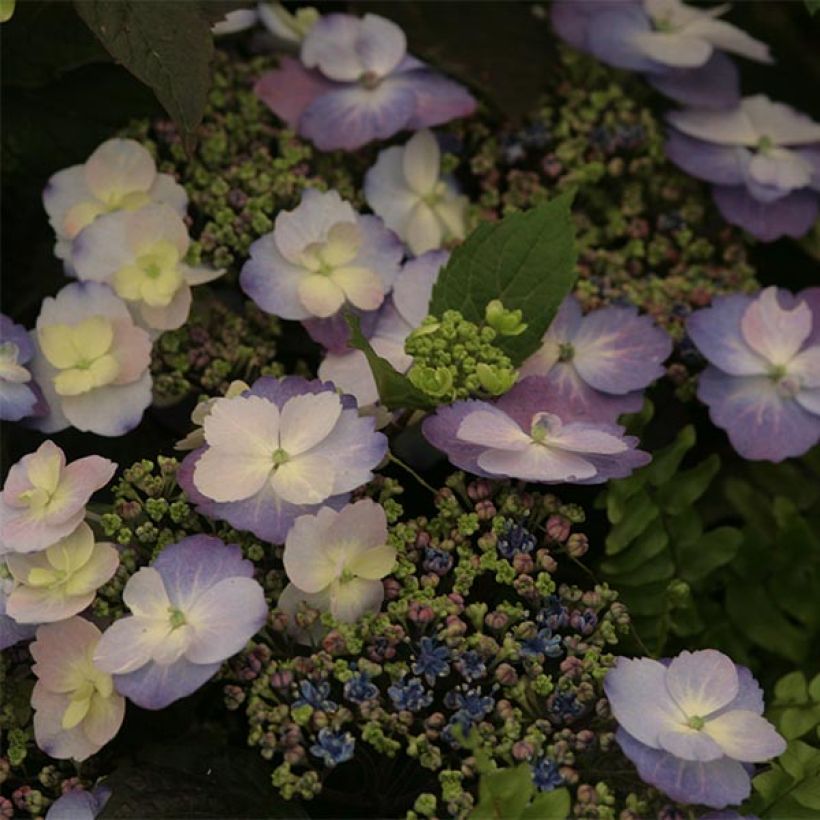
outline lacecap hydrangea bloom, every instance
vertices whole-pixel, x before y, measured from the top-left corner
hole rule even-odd
[[[476,400],[457,401],[452,405],[441,407],[424,421],[422,428],[425,437],[436,447],[446,453],[452,464],[475,475],[492,478],[513,478],[542,483],[568,483],[591,484],[625,476],[650,461],[650,454],[636,449],[638,441],[635,437],[625,436],[623,428],[616,425],[577,420],[572,406],[555,395],[548,380],[542,377],[531,377],[521,381],[494,403]]]
[[[385,140],[403,130],[416,130],[441,124],[473,113],[477,103],[460,84],[444,77],[407,53],[406,36],[396,24],[378,15],[368,13],[361,18],[346,14],[334,13],[322,17],[310,28],[301,44],[300,59],[282,57],[279,68],[262,76],[254,91],[272,111],[323,151],[339,149],[354,150],[374,140]]]
[[[406,373],[412,363],[412,357],[405,352],[404,343],[411,331],[419,326],[427,315],[433,287],[440,271],[450,257],[446,251],[429,251],[405,263],[394,284],[393,291],[383,305],[369,339],[370,345],[378,355],[384,358],[400,373]],[[361,408],[378,402],[379,397],[372,371],[363,352],[348,349],[342,353],[328,352],[320,365],[318,373],[320,378],[334,383],[337,388],[355,397]]]
[[[239,546],[228,546],[214,536],[198,535],[189,537],[164,549],[150,567],[144,567],[130,577],[123,592],[123,601],[133,614],[116,621],[106,630],[94,653],[94,662],[101,669],[113,676],[117,691],[144,708],[159,709],[195,691],[217,672],[222,662],[241,650],[249,639],[265,624],[268,611],[263,589],[253,578],[254,564],[243,558]]]
[[[243,396],[217,399],[203,423],[206,446],[190,453],[181,465],[177,480],[201,513],[227,522],[238,529],[247,530],[265,540],[282,544],[294,520],[300,515],[316,511],[322,505],[338,508],[347,502],[350,491],[372,479],[372,471],[387,453],[387,438],[376,431],[374,418],[359,417],[354,398],[336,393],[331,384],[294,377],[278,380],[263,376]]]
[[[61,170],[50,178],[43,193],[43,202],[56,236],[55,254],[71,269],[72,243],[82,230],[102,214],[118,210],[135,210],[151,202],[165,203],[183,217],[186,212],[188,199],[184,188],[169,175],[157,172],[155,163],[147,149],[132,139],[111,139],[101,144],[84,163]]]
[[[696,312],[687,320],[687,330],[692,340],[710,364],[699,377],[698,396],[709,407],[711,421],[726,431],[734,448],[745,458],[778,461],[803,454],[820,441],[820,288],[810,288],[796,295],[770,286],[755,296],[736,294],[717,298],[711,307]]]
[[[100,216],[79,235],[73,244],[73,264],[78,280],[107,283],[131,307],[138,322],[148,328],[162,331],[179,328],[187,319],[192,301],[191,286],[206,283],[220,276],[224,271],[189,266],[183,261],[190,245],[188,231],[181,217],[168,205],[154,204],[131,211],[120,211]]]
[[[296,601],[303,600],[313,608],[331,613],[340,622],[352,623],[367,612],[378,612],[384,599],[384,589],[381,579],[391,572],[396,562],[396,548],[387,544],[388,534],[386,516],[383,507],[368,498],[337,511],[324,506],[316,514],[298,517],[286,538],[283,562],[291,587],[287,597]]]
[[[381,306],[399,271],[404,252],[400,239],[376,217],[359,215],[335,190],[324,193],[307,188],[299,205],[293,211],[282,211],[276,217],[274,230],[254,242],[250,249],[250,258],[241,269],[240,282],[243,291],[263,310],[280,318],[306,321],[306,327],[316,340],[330,348],[343,348],[347,339],[347,327],[339,312],[346,305],[361,312],[373,312]]]
[[[666,332],[655,326],[650,316],[639,316],[635,307],[607,307],[582,315],[580,304],[573,295],[565,299],[543,338],[541,348],[524,362],[519,371],[522,378],[530,376],[546,376],[555,390],[573,409],[578,418],[614,423],[620,414],[636,412],[642,407],[643,389],[664,374],[662,363],[672,352],[672,341]]]
[[[119,436],[136,427],[152,399],[152,381],[150,372],[151,340],[147,332],[136,325],[125,303],[106,285],[94,282],[68,284],[54,297],[48,297],[43,301],[34,336],[37,348],[32,364],[32,371],[45,396],[49,410],[46,416],[31,420],[31,425],[47,433],[59,431],[69,426],[106,436]]]
[[[556,0],[551,6],[552,24],[558,34],[571,45],[589,53],[609,65],[646,74],[648,80],[662,93],[682,103],[717,108],[734,105],[739,100],[739,80],[737,68],[724,51],[760,62],[772,62],[768,47],[728,22],[718,19],[730,7],[726,5],[703,9],[674,0]]]
[[[41,624],[64,620],[83,611],[93,602],[97,589],[113,577],[119,564],[119,553],[111,543],[96,543],[91,528],[83,522],[69,535],[42,551],[28,554],[10,553],[4,559],[16,584],[6,600],[6,614],[19,623]]]
[[[38,679],[32,694],[35,739],[39,748],[54,758],[81,761],[93,755],[116,735],[124,718],[125,700],[114,688],[111,676],[100,669],[92,659],[101,635],[97,627],[79,616],[61,622],[40,626],[30,650],[35,662],[32,669]]]
[[[722,653],[708,649],[694,652],[685,651],[669,662],[660,662],[649,658],[631,659],[621,657],[606,677],[605,690],[613,714],[620,726],[616,738],[623,751],[636,766],[642,779],[678,802],[700,804],[719,809],[741,803],[751,792],[749,764],[766,761],[783,753],[787,743],[762,716],[764,705],[761,691],[748,669],[736,665]]]
[[[88,456],[67,464],[64,452],[54,442],[46,441],[33,453],[28,454],[10,468],[0,498],[0,553],[29,553],[44,550],[72,533],[82,522],[85,516],[85,507],[94,492],[106,485],[113,477],[117,464],[100,456]]]
[[[673,127],[666,145],[667,156],[687,173],[712,183],[713,198],[722,215],[729,223],[740,226],[758,239],[771,241],[785,235],[798,238],[810,231],[820,211],[820,124],[785,104],[774,102],[764,95],[745,97],[737,107],[716,111],[694,108],[671,112],[666,116]]]
[[[0,421],[18,421],[29,416],[43,415],[47,410],[43,396],[26,365],[34,355],[34,346],[27,331],[4,314],[0,314]]]
[[[370,208],[403,240],[414,255],[437,249],[450,239],[464,239],[468,198],[460,194],[455,182],[447,177],[441,178],[441,154],[437,140],[432,132],[426,129],[415,133],[404,146],[394,146],[381,151],[374,166],[367,171],[364,183],[364,194]]]

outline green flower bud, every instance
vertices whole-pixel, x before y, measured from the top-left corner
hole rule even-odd
[[[508,310],[504,308],[503,304],[500,300],[496,299],[488,303],[485,310],[485,321],[489,325],[499,334],[503,336],[514,336],[519,335],[525,331],[528,325],[522,321],[523,315],[522,310]]]
[[[440,366],[436,368],[414,364],[408,373],[408,377],[412,384],[425,393],[435,398],[440,398],[449,395],[453,389],[453,377],[449,370]]]
[[[491,395],[495,396],[499,396],[510,390],[517,380],[518,376],[518,371],[497,366],[492,366],[482,362],[476,365],[476,374],[482,388]]]

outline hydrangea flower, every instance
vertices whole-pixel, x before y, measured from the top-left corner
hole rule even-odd
[[[292,12],[288,11],[280,2],[267,2],[263,1],[258,3],[257,10],[259,19],[272,35],[279,46],[290,47],[297,50],[306,36],[320,18],[320,14],[314,7],[308,6],[301,7]]]
[[[192,301],[191,286],[206,283],[220,276],[224,271],[189,266],[183,262],[190,244],[187,228],[181,217],[168,205],[152,204],[134,211],[120,211],[100,216],[79,235],[73,245],[73,264],[78,280],[107,283],[132,309],[138,321],[146,327],[162,331],[179,328],[187,319]]]
[[[695,312],[687,321],[688,334],[710,364],[699,377],[698,396],[709,408],[712,421],[727,432],[734,448],[745,458],[778,461],[805,453],[820,440],[820,288],[807,289],[796,295],[770,286],[755,296],[734,294],[717,298],[711,307]]]
[[[63,620],[81,612],[93,602],[97,589],[113,577],[119,564],[119,554],[114,546],[108,543],[96,543],[91,528],[83,522],[72,533],[41,552],[25,554],[11,553],[6,556],[6,564],[16,583],[6,602],[6,613],[19,623],[40,624]]]
[[[582,316],[580,304],[573,295],[565,299],[543,338],[541,348],[524,362],[520,369],[520,376],[547,376],[553,388],[573,409],[578,415],[592,421],[614,423],[622,413],[638,412],[642,405],[644,388],[664,374],[662,363],[672,352],[672,341],[667,333],[655,325],[649,316],[639,316],[635,307],[606,307]]]
[[[48,297],[43,301],[34,336],[37,348],[31,369],[45,396],[49,409],[47,416],[33,419],[30,424],[48,434],[69,426],[106,436],[119,436],[136,427],[152,399],[152,381],[150,371],[151,339],[145,330],[135,325],[127,307],[108,286],[95,282],[68,284],[54,297]]]
[[[323,611],[328,611],[339,621],[352,623],[368,611],[378,612],[384,598],[384,588],[381,581],[396,564],[396,549],[386,544],[388,536],[386,515],[382,507],[370,499],[364,499],[337,511],[324,506],[314,515],[302,516],[296,519],[286,538],[283,562],[287,576],[296,589],[314,596],[311,605]]]
[[[10,468],[0,498],[0,553],[28,553],[46,549],[77,529],[85,517],[85,507],[94,492],[107,484],[112,478],[117,466],[114,462],[99,456],[89,456],[67,464],[64,453],[54,442],[46,441],[33,453],[28,454]]]
[[[111,789],[104,786],[99,786],[90,791],[79,789],[64,793],[50,806],[45,816],[45,820],[94,820],[103,810],[112,793]]]
[[[351,732],[334,731],[326,726],[319,731],[316,744],[311,745],[310,753],[323,760],[325,766],[331,767],[347,761],[353,757],[355,746],[355,740]]]
[[[533,782],[539,791],[550,791],[558,787],[564,782],[558,766],[555,762],[545,757],[541,757],[532,766],[532,776]]]
[[[227,12],[222,19],[218,21],[211,26],[211,32],[216,37],[224,36],[240,32],[248,29],[254,26],[258,22],[259,16],[256,8],[240,8]]]
[[[279,68],[262,76],[255,87],[255,92],[272,111],[323,151],[339,149],[354,150],[374,140],[384,140],[405,129],[412,130],[435,126],[472,113],[477,103],[463,87],[435,72],[406,52],[406,36],[396,24],[378,15],[368,14],[361,18],[346,14],[334,13],[322,17],[310,28],[301,44],[300,61],[287,57],[281,59]]]
[[[427,314],[433,287],[440,271],[450,256],[446,251],[430,251],[412,260],[406,262],[395,281],[392,294],[382,307],[369,341],[375,352],[387,360],[399,372],[406,373],[412,363],[412,357],[405,353],[404,342],[413,329],[419,326]],[[361,408],[378,402],[379,397],[377,387],[365,355],[361,351],[347,349],[343,352],[328,352],[319,368],[319,378],[333,382],[339,389],[354,396]]]
[[[736,66],[724,52],[734,53],[759,62],[772,63],[768,47],[731,24],[717,18],[730,7],[725,5],[707,9],[687,5],[677,0],[556,0],[551,7],[552,23],[557,33],[572,46],[590,53],[603,62],[621,68],[645,73],[650,82],[662,93],[683,103],[717,108],[734,105],[739,98],[739,79]]]
[[[48,411],[39,388],[33,380],[30,371],[25,366],[34,355],[34,347],[27,331],[4,314],[0,314],[0,421],[18,421],[32,415],[42,416]]]
[[[99,629],[88,621],[76,616],[67,620],[39,627],[30,649],[35,662],[32,669],[38,679],[32,694],[31,704],[34,709],[34,730],[37,746],[53,758],[81,761],[93,755],[116,735],[123,721],[125,709],[125,699],[114,689],[112,678],[95,665],[92,658],[101,636]]]
[[[185,189],[168,174],[158,173],[153,159],[147,149],[132,139],[110,139],[99,146],[84,163],[61,170],[50,178],[43,193],[43,203],[56,236],[55,255],[71,267],[72,243],[82,230],[102,214],[118,210],[135,210],[151,202],[162,202],[173,208],[181,216],[185,215],[188,201]]]
[[[404,711],[417,712],[429,706],[433,700],[433,693],[426,690],[420,678],[414,677],[407,679],[403,678],[388,687],[388,695],[397,709]]]
[[[242,289],[262,310],[284,319],[313,320],[305,325],[316,340],[328,347],[343,348],[347,338],[347,327],[339,312],[346,305],[363,312],[375,311],[381,306],[399,271],[403,253],[400,241],[376,216],[360,216],[335,190],[324,193],[307,188],[297,209],[278,213],[273,230],[254,242],[250,249],[250,258],[241,269],[240,282]],[[337,322],[315,322],[337,316]]]
[[[708,649],[694,652],[683,652],[669,662],[663,663],[647,658],[636,659],[620,658],[605,679],[605,691],[619,727],[616,738],[623,751],[637,767],[640,777],[678,802],[702,804],[717,809],[740,803],[750,794],[750,775],[746,765],[768,760],[785,752],[786,742],[763,716],[763,702],[761,690],[748,670],[735,664],[722,653]]]
[[[415,133],[404,146],[394,146],[381,151],[374,166],[367,171],[364,183],[364,192],[368,205],[407,245],[414,255],[440,248],[445,241],[464,238],[468,198],[460,194],[454,180],[441,177],[441,159],[439,145],[431,131],[426,129]]]
[[[667,156],[689,174],[713,183],[713,197],[723,217],[763,241],[771,241],[785,235],[798,238],[810,231],[820,211],[820,124],[783,103],[773,102],[763,94],[744,98],[737,107],[716,111],[693,108],[668,113],[667,118],[673,127],[666,145]]]
[[[175,444],[175,449],[185,451],[196,449],[205,446],[206,443],[202,426],[206,417],[219,397],[215,397],[198,402],[190,416],[191,422],[195,425],[195,429]],[[231,382],[223,397],[230,398],[238,396],[250,389],[246,382],[236,380]]]
[[[440,644],[428,635],[420,639],[418,655],[412,667],[414,674],[424,676],[429,686],[433,686],[437,677],[446,677],[450,672],[449,662],[451,658],[449,648],[445,645]]]
[[[23,640],[27,640],[35,635],[36,625],[28,624],[20,624],[6,613],[7,600],[14,586],[14,582],[9,578],[0,577],[0,652]]]
[[[265,623],[268,611],[262,587],[253,578],[253,564],[243,558],[239,546],[227,546],[215,537],[197,534],[165,548],[150,567],[144,567],[130,577],[123,592],[123,601],[133,614],[114,622],[105,632],[96,649],[93,660],[100,668],[113,675],[117,690],[137,704],[148,709],[159,709],[195,691],[217,672],[222,662],[241,650],[247,642]]]
[[[649,454],[636,449],[637,438],[623,435],[623,428],[614,425],[577,420],[574,409],[552,390],[549,380],[542,377],[530,377],[520,382],[495,403],[476,400],[458,401],[451,405],[442,407],[425,419],[422,429],[425,436],[434,446],[445,452],[453,465],[479,476],[492,478],[509,477],[543,483],[569,483],[592,484],[626,476],[651,460]]]
[[[190,453],[182,463],[177,480],[201,513],[219,519],[274,543],[282,543],[297,516],[317,511],[323,505],[338,509],[347,502],[350,491],[372,479],[372,471],[387,453],[387,439],[376,431],[373,418],[359,418],[354,399],[339,395],[326,383],[291,377],[279,380],[263,376],[242,397],[217,399],[203,424],[206,446]]]

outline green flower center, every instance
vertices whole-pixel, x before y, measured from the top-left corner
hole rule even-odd
[[[272,459],[274,467],[278,467],[288,462],[290,458],[287,452],[281,448],[277,448],[272,455]]]
[[[560,362],[566,362],[571,361],[574,356],[574,348],[572,344],[567,342],[559,344],[559,354],[558,358]]]
[[[699,716],[693,716],[688,718],[687,724],[689,727],[697,731],[702,730],[705,724],[705,719]]]
[[[186,619],[182,611],[173,607],[169,607],[169,620],[173,631],[186,624]]]

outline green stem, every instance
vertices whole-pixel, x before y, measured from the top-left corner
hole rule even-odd
[[[406,464],[395,456],[392,452],[388,452],[388,460],[400,467],[413,477],[419,484],[431,492],[435,496],[439,492],[423,479],[419,474]]]

